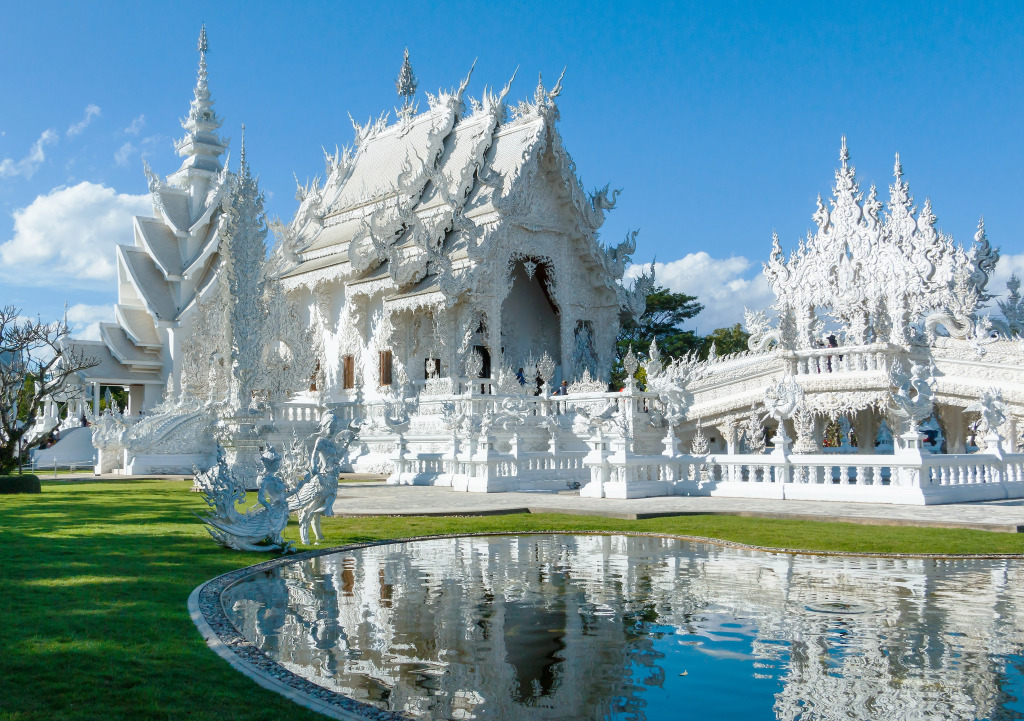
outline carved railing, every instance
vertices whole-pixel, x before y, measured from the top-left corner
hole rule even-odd
[[[904,503],[920,503],[1013,497],[1024,494],[1024,454],[916,455],[912,454],[872,455],[793,454],[788,456],[737,454],[733,455],[681,456],[637,455],[621,451],[617,453],[592,452],[587,461],[591,474],[591,484],[583,490],[585,495],[627,498],[666,495],[704,495]]]
[[[862,346],[817,348],[795,351],[796,375],[832,373],[863,372],[876,372],[888,374],[894,357],[893,350],[886,344],[874,344]]]
[[[274,418],[279,421],[291,423],[315,423],[319,422],[321,409],[318,404],[311,402],[288,402],[274,405]]]
[[[497,452],[480,444],[467,442],[458,454],[404,452],[394,459],[395,470],[388,482],[402,484],[435,484],[452,485],[458,490],[550,490],[577,487],[588,480],[589,472],[584,463],[586,452],[580,451]]]

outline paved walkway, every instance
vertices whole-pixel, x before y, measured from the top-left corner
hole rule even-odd
[[[1001,501],[925,506],[832,502],[670,496],[630,500],[582,498],[575,492],[457,493],[445,487],[387,485],[381,482],[341,484],[334,508],[338,515],[466,515],[548,512],[593,515],[629,519],[679,515],[715,514],[775,518],[839,521],[875,525],[897,525],[963,528],[1008,532],[1024,532],[1024,499]]]
[[[457,493],[445,487],[387,485],[381,480],[366,482],[342,482],[334,508],[337,515],[475,515],[521,513],[562,513],[634,519],[682,515],[717,514],[755,517],[848,522],[873,525],[894,525],[977,529],[1004,532],[1024,532],[1024,499],[926,506],[836,502],[670,496],[629,500],[581,498],[576,491],[551,492]],[[61,474],[58,480],[131,480],[149,478],[192,481],[190,476],[139,476],[76,474]],[[343,474],[343,480],[364,479],[367,475]]]

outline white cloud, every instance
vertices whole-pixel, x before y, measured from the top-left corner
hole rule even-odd
[[[129,126],[124,129],[123,132],[128,135],[138,135],[146,123],[144,114],[140,114],[139,116],[133,119]]]
[[[119,194],[111,188],[90,182],[82,182],[70,187],[60,187],[37,197],[27,207],[14,211],[14,236],[0,245],[0,276],[11,282],[25,286],[95,287],[98,281],[109,281],[115,278],[114,248],[118,243],[131,244],[133,240],[132,215],[150,215],[152,208],[149,195]]]
[[[13,177],[21,175],[27,179],[31,178],[40,165],[45,161],[45,154],[44,147],[58,142],[59,136],[54,129],[46,129],[32,146],[28,154],[20,160],[16,161],[10,158],[0,159],[0,177]]]
[[[729,326],[743,322],[744,306],[753,310],[765,309],[776,300],[761,273],[760,265],[744,257],[714,258],[704,250],[667,263],[655,263],[656,281],[658,285],[664,286],[675,292],[696,296],[705,308],[693,321],[696,331],[705,334],[717,328]],[[634,278],[650,266],[633,264],[626,270],[626,278]]]
[[[100,340],[100,323],[114,321],[113,307],[109,305],[90,305],[78,303],[67,308],[67,318],[71,331],[71,337],[82,340]]]
[[[94,104],[89,104],[85,109],[85,113],[83,119],[79,122],[71,125],[67,131],[67,136],[72,137],[76,136],[83,132],[87,126],[91,123],[94,118],[101,115],[101,111],[100,107]]]
[[[120,166],[126,166],[133,155],[137,152],[137,148],[130,142],[128,142],[123,145],[115,152],[114,157],[116,164]]]

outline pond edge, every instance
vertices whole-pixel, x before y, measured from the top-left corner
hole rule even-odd
[[[388,545],[406,544],[414,542],[471,537],[492,537],[559,534],[564,535],[635,536],[671,539],[773,554],[903,559],[948,560],[979,560],[1024,559],[1024,554],[901,554],[830,551],[809,551],[757,546],[698,536],[631,531],[590,531],[534,530],[515,532],[489,532],[442,534],[377,540],[331,547],[278,556],[263,562],[239,568],[206,581],[195,588],[188,598],[187,607],[190,617],[209,648],[233,667],[262,687],[279,694],[302,706],[326,716],[344,721],[406,721],[412,717],[379,708],[325,688],[291,672],[270,658],[241,635],[229,619],[221,603],[222,593],[245,578],[284,565],[330,554]]]

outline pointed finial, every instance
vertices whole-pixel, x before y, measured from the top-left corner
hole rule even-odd
[[[195,90],[195,98],[203,100],[209,100],[208,81],[208,75],[206,57],[208,49],[208,44],[205,24],[202,24],[201,30],[197,46],[200,56],[197,83]]]
[[[894,175],[898,182],[902,177],[903,171],[900,160],[900,156],[898,152],[895,155]]]
[[[503,88],[499,96],[499,100],[503,100],[507,95],[517,75],[519,68],[518,64],[512,75],[508,81]]]
[[[467,75],[464,79],[460,84],[458,89],[456,93],[457,98],[461,99],[469,83],[474,70],[477,63],[477,59],[475,58]]]
[[[240,170],[244,170],[246,166],[245,132],[246,126],[242,122],[241,127],[242,136],[241,134],[240,157]]]
[[[396,89],[398,94],[404,98],[403,103],[403,108],[409,107],[417,89],[417,81],[410,60],[407,46],[404,51],[403,61],[398,78],[396,80]]]
[[[841,138],[841,145],[840,160],[844,169],[847,167],[848,162],[849,158],[849,154],[847,146],[847,142],[845,134]]]

